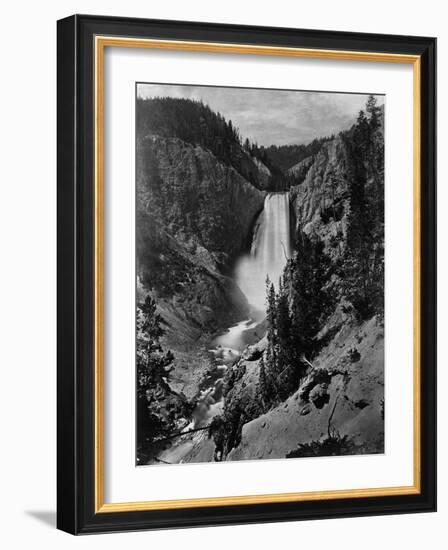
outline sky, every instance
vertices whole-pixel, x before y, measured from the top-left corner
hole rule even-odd
[[[349,128],[354,122],[360,110],[364,108],[368,96],[364,94],[354,94],[327,92],[297,91],[234,88],[140,83],[137,86],[137,95],[142,98],[163,97],[185,98],[201,100],[214,111],[220,113],[238,128],[243,139],[248,138],[252,141],[264,146],[308,143],[317,137],[328,136]],[[384,104],[384,96],[377,96],[378,104]]]

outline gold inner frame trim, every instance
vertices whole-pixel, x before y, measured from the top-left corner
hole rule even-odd
[[[95,339],[94,349],[95,391],[95,423],[94,428],[95,446],[95,490],[94,503],[95,513],[100,513],[159,510],[252,504],[297,502],[351,498],[409,495],[421,493],[421,422],[420,418],[421,396],[421,349],[420,336],[421,299],[420,290],[421,266],[421,116],[421,56],[386,53],[262,46],[247,44],[232,44],[205,42],[127,38],[111,36],[96,36],[94,45],[95,65],[95,258],[95,309],[94,313]],[[336,60],[400,63],[413,64],[413,250],[414,254],[413,283],[414,348],[413,353],[413,457],[414,461],[413,476],[413,485],[405,486],[252,495],[151,501],[108,503],[104,502],[104,53],[106,47],[139,48],[231,54],[279,56]]]

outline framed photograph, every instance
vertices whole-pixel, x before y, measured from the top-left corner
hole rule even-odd
[[[436,505],[436,403],[435,92],[436,40],[432,38],[75,15],[58,22],[58,527],[72,534],[433,511]]]

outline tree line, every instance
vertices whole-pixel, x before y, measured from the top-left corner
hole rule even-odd
[[[198,145],[211,151],[217,159],[232,167],[254,186],[271,191],[281,191],[289,189],[295,182],[294,176],[289,175],[279,168],[265,149],[247,139],[243,140],[238,129],[231,120],[227,120],[219,113],[215,112],[207,105],[201,101],[179,98],[161,97],[146,99],[138,98],[136,105],[136,122],[138,135],[156,134],[168,138],[175,137],[193,145]],[[270,174],[267,185],[262,185],[258,177],[258,167],[252,162],[251,157],[263,163],[269,170]]]
[[[268,147],[261,147],[261,152],[268,160],[270,162],[285,172],[301,161],[311,156],[315,156],[321,149],[323,144],[334,139],[334,135],[325,137],[313,139],[310,143],[306,144],[292,145],[272,145]]]

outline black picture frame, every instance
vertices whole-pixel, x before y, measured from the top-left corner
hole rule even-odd
[[[425,512],[435,511],[436,507],[436,123],[436,38],[247,26],[78,15],[57,21],[58,73],[57,81],[58,101],[57,111],[58,245],[58,362],[57,405],[58,425],[57,490],[58,494],[57,527],[72,534],[298,520]],[[95,492],[94,284],[95,264],[94,228],[95,220],[94,195],[95,134],[94,121],[94,39],[97,35],[269,46],[415,55],[421,59],[421,226],[421,287],[420,292],[421,384],[421,490],[418,494],[219,506],[156,510],[119,511],[95,513]]]

